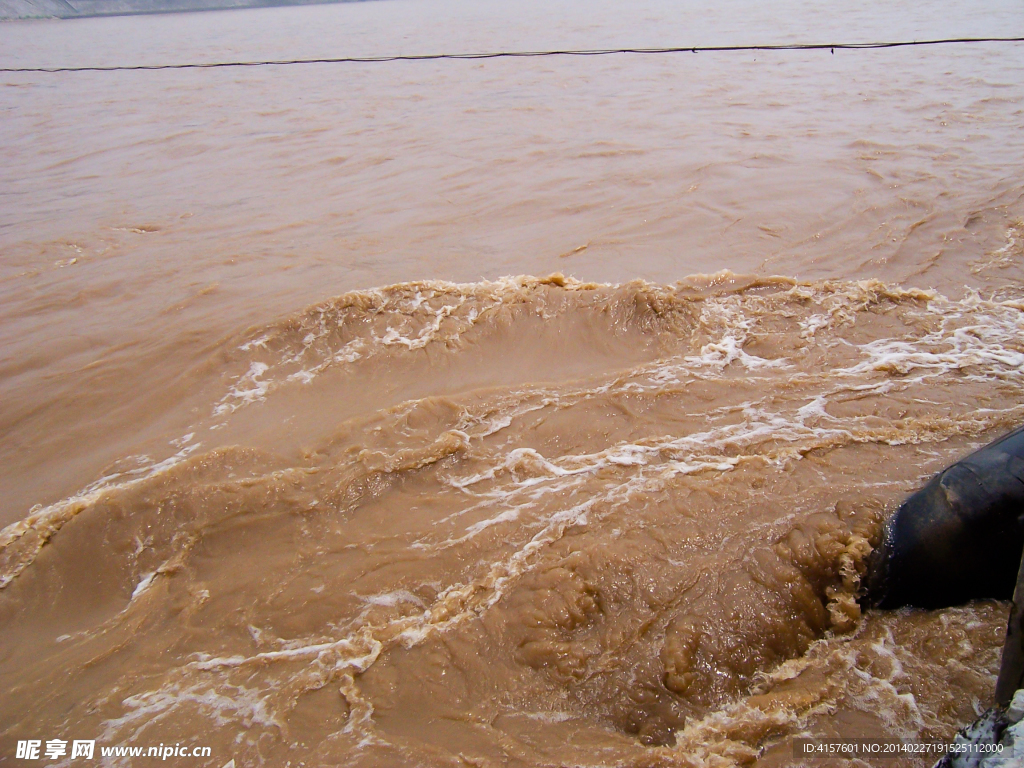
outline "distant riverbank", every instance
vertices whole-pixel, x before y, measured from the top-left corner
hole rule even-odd
[[[0,0],[0,20],[12,20],[54,18],[64,19],[89,17],[188,12],[248,8],[288,6],[345,2],[358,2],[362,0]]]

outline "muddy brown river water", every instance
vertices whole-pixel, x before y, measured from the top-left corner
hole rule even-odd
[[[95,739],[99,763],[140,766],[146,759],[98,756],[100,746],[208,745],[211,757],[175,758],[175,764],[203,766],[792,766],[794,737],[947,738],[991,703],[1008,605],[991,601],[937,611],[861,612],[855,596],[885,515],[935,471],[1024,420],[1024,45],[974,45],[915,49],[522,59],[116,73],[2,74],[0,91],[0,763],[15,765],[18,740]],[[1024,34],[1019,3],[820,3],[518,2],[513,4],[385,0],[325,7],[0,24],[0,66],[96,65],[569,47],[843,41]],[[862,764],[925,765],[911,758]]]

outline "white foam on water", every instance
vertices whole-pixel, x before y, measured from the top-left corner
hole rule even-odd
[[[369,604],[378,606],[393,607],[403,603],[409,603],[421,607],[425,607],[423,601],[414,594],[406,590],[396,590],[390,592],[366,596],[359,596],[361,600]]]
[[[269,334],[264,334],[259,337],[243,344],[237,348],[241,351],[248,351],[259,348],[266,348],[266,345],[270,338]]]
[[[154,571],[144,575],[134,589],[130,598],[129,603],[133,601],[149,587],[157,573],[158,572]]]
[[[214,416],[229,413],[245,405],[264,400],[272,382],[265,380],[261,380],[270,368],[268,364],[261,362],[252,362],[248,371],[240,377],[237,384],[231,388],[214,409]]]
[[[160,722],[185,705],[194,708],[200,716],[210,719],[218,727],[240,725],[247,729],[255,725],[267,728],[282,728],[281,724],[269,709],[263,695],[258,689],[241,686],[221,685],[221,692],[202,682],[186,686],[172,683],[158,690],[130,696],[122,701],[127,711],[122,717],[104,720],[97,741],[104,743],[123,743],[138,742],[147,729]]]

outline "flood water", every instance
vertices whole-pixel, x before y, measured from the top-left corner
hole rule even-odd
[[[792,765],[795,736],[946,739],[990,704],[1008,608],[997,601],[937,611],[861,612],[856,600],[866,558],[888,513],[929,475],[1024,420],[1024,45],[996,44],[879,50],[635,55],[0,76],[0,527],[0,764],[14,763],[17,740],[95,739],[98,746],[209,745],[212,757],[175,759],[194,766],[667,766]],[[861,41],[1024,34],[1020,3],[828,3],[383,0],[299,8],[0,24],[0,66],[84,66],[565,48]]]

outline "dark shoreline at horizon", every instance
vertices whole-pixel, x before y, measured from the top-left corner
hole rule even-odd
[[[213,11],[366,2],[372,0],[0,0],[0,22],[40,20],[94,18],[118,16],[130,16],[187,13]]]

